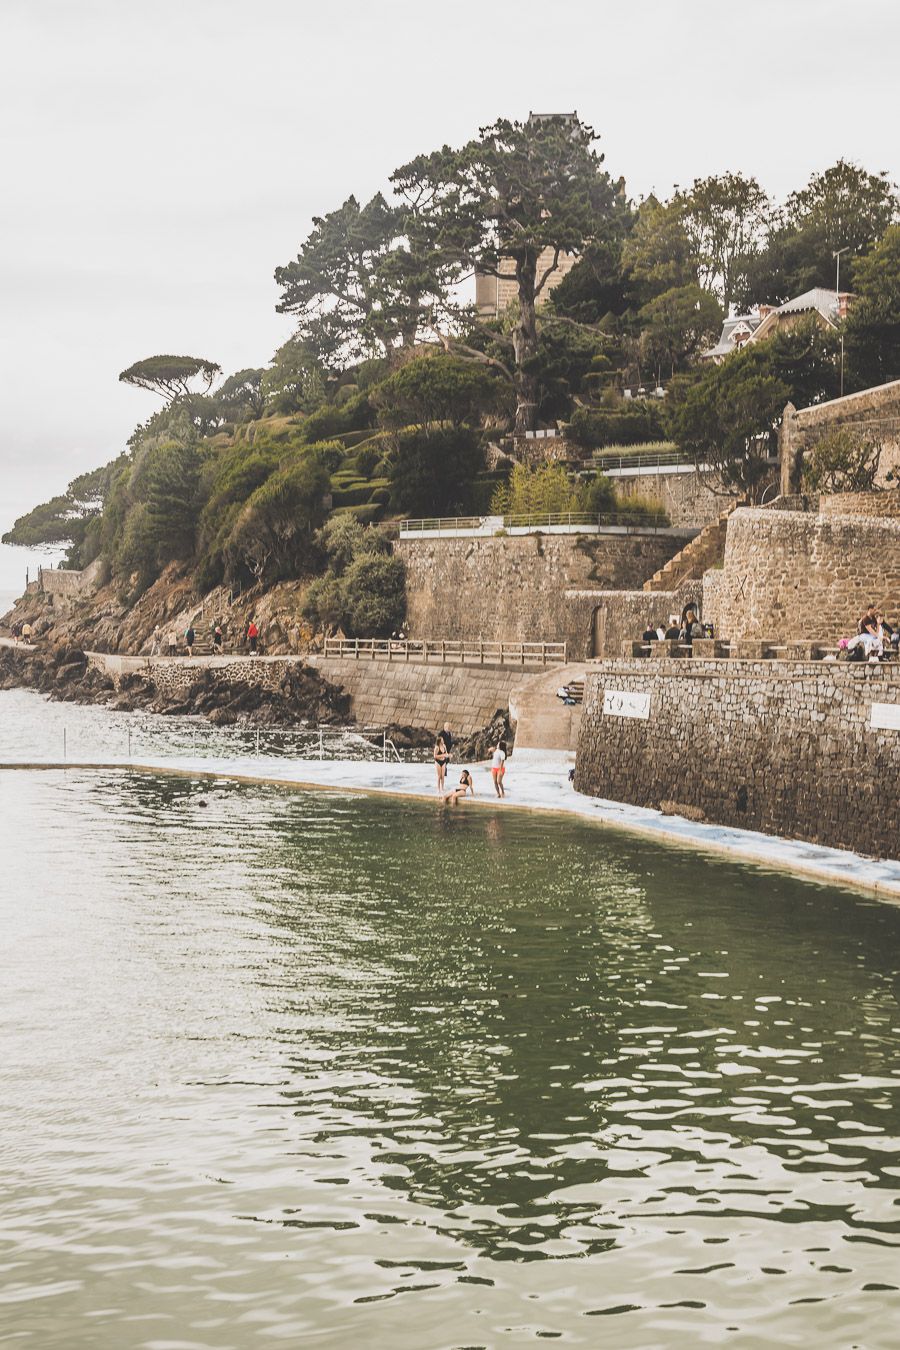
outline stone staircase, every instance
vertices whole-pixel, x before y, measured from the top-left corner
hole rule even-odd
[[[725,546],[728,519],[736,508],[746,504],[742,499],[732,502],[709,524],[649,579],[643,583],[643,591],[673,591],[683,581],[702,578],[704,572],[724,560]]]
[[[532,676],[524,683],[511,691],[509,703],[511,716],[516,723],[515,751],[533,750],[576,751],[582,710],[585,677],[589,668],[588,663],[582,662],[555,666],[544,674]],[[556,691],[562,686],[567,686],[575,702],[567,703],[557,697]]]

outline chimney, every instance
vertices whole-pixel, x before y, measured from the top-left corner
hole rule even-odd
[[[758,307],[758,313],[761,321],[765,319],[777,307],[769,304],[760,304]]]
[[[852,300],[856,297],[851,293],[845,292],[840,292],[837,296],[837,306],[838,318],[842,320],[846,318],[850,308]]]

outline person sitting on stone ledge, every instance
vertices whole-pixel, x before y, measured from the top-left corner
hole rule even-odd
[[[642,634],[642,642],[647,643],[658,639],[658,634],[656,628],[650,620],[647,627]]]
[[[664,640],[679,640],[681,632],[677,615],[669,615],[668,627],[664,630]]]
[[[900,633],[885,618],[883,611],[879,610],[875,615],[878,628],[878,635],[882,644],[882,659],[887,659],[890,649],[897,650],[900,645]]]
[[[849,660],[859,660],[863,659],[878,660],[882,657],[884,648],[880,628],[875,611],[875,606],[871,605],[859,622],[857,635],[850,640],[846,649]]]

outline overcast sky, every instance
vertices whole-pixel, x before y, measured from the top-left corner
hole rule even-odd
[[[160,406],[152,395],[117,384],[120,369],[157,351],[208,356],[228,371],[265,362],[290,333],[290,320],[276,314],[273,269],[295,255],[313,216],[384,187],[389,172],[419,151],[462,142],[495,117],[574,109],[600,132],[608,168],[635,197],[727,169],[753,174],[778,198],[843,156],[900,179],[896,81],[900,11],[895,0],[749,0],[458,0],[437,6],[425,0],[152,0],[0,0],[0,430],[0,533],[21,513],[120,450],[134,425]],[[0,590],[18,584],[26,559],[21,552],[0,549]]]

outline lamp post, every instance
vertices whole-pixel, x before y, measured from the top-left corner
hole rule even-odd
[[[845,246],[833,253],[836,263],[836,300],[838,307],[838,311],[840,314],[840,257],[843,252],[848,251],[850,246]],[[840,341],[840,397],[843,397],[844,389],[844,336],[842,331]]]

